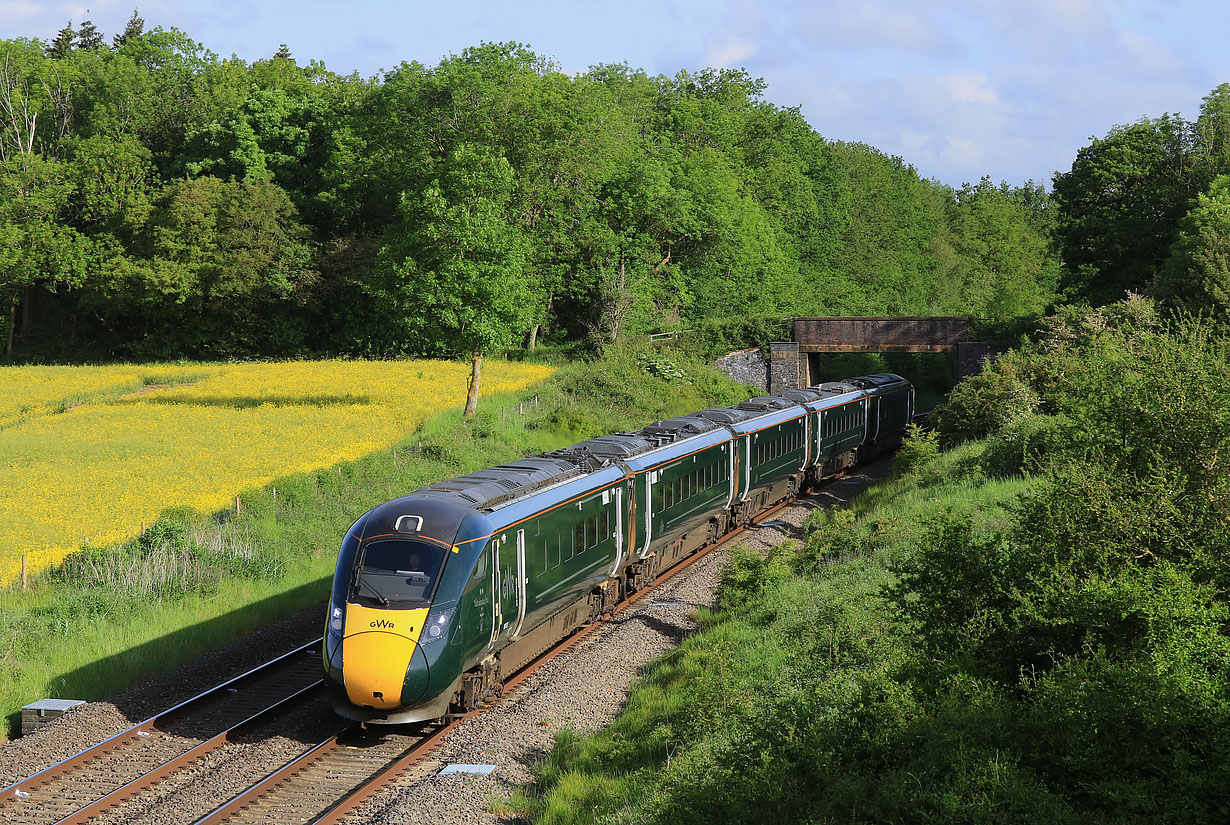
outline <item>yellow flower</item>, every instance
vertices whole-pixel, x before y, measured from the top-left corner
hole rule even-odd
[[[459,363],[427,361],[320,361],[231,365],[67,367],[0,367],[0,583],[15,580],[24,553],[32,571],[53,565],[87,540],[98,545],[127,539],[169,506],[188,506],[206,512],[225,508],[238,492],[286,476],[349,461],[390,446],[439,410],[461,405],[470,367]],[[549,367],[493,361],[484,368],[483,395],[521,390],[549,376]]]

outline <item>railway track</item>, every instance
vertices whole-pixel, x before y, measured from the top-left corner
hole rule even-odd
[[[214,751],[263,727],[276,727],[278,715],[322,694],[318,639],[178,705],[0,791],[0,822],[24,825],[74,825],[112,814],[146,795],[154,799],[158,787]],[[374,732],[354,723],[320,742],[194,823],[200,825],[223,823],[285,823],[322,825],[338,822],[360,804],[422,763],[456,725],[481,709],[442,725],[410,732],[394,728]],[[745,525],[658,575],[653,585],[639,590],[614,607],[616,616],[718,547],[727,544],[749,528]],[[505,694],[512,692],[541,666],[604,627],[600,622],[583,627],[512,675],[505,685]],[[749,527],[768,521],[788,500],[761,513]]]
[[[316,694],[323,693],[317,640],[294,650],[169,709],[59,763],[0,790],[0,822],[27,825],[69,825],[86,822],[122,804],[138,798],[180,770]]]
[[[465,718],[485,711],[480,709],[419,735],[396,732],[374,733],[357,724],[323,742],[193,825],[246,825],[250,823],[268,823],[272,825],[332,825],[425,760],[442,740]],[[715,549],[728,543],[745,531],[747,526],[738,528],[714,544],[683,559],[657,577],[653,585],[640,589],[614,607],[614,616],[623,612]],[[537,668],[575,646],[604,626],[599,622],[582,627],[510,677],[504,684],[505,695],[510,694],[533,674]],[[785,501],[761,513],[750,526],[761,524],[792,501]]]

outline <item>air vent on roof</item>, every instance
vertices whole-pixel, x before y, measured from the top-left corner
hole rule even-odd
[[[776,396],[763,396],[750,399],[738,405],[739,409],[758,412],[784,409],[795,405],[790,400]]]

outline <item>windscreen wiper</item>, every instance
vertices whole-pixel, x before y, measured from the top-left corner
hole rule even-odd
[[[360,586],[364,586],[374,594],[378,603],[382,606],[388,606],[390,603],[389,599],[382,594],[367,578],[361,570],[356,578],[355,591],[357,593]]]

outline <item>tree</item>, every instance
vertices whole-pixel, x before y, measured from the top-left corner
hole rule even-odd
[[[469,418],[476,412],[483,359],[488,352],[510,344],[525,327],[530,293],[524,278],[527,249],[525,240],[509,218],[508,209],[515,186],[514,173],[508,161],[488,146],[463,144],[452,151],[438,169],[438,176],[420,193],[408,193],[401,204],[400,220],[387,234],[377,267],[384,272],[399,345],[421,346],[421,340],[432,341],[444,351],[467,354],[471,360],[471,373],[464,414]]]
[[[141,37],[144,31],[145,21],[139,15],[138,10],[134,8],[133,13],[126,25],[123,32],[114,36],[112,48],[118,52],[124,45]]]
[[[1214,180],[1208,193],[1199,195],[1196,205],[1181,223],[1178,236],[1154,289],[1164,301],[1192,312],[1212,312],[1224,319],[1230,316],[1230,175],[1223,175]]]
[[[121,348],[148,357],[187,353],[214,356],[242,353],[287,353],[302,347],[302,324],[286,311],[310,286],[312,249],[287,194],[268,180],[225,181],[210,177],[175,180],[152,196],[152,212],[121,253],[108,263],[82,300],[112,327],[128,329]],[[114,181],[103,194],[119,197]],[[132,158],[133,173],[141,169],[141,158]],[[119,181],[128,191],[134,183],[127,177]]]
[[[102,34],[89,19],[85,19],[82,23],[80,28],[77,33],[77,43],[79,48],[84,50],[91,51],[97,50],[102,46],[104,38]]]
[[[7,299],[7,331],[5,353],[11,357],[17,328],[17,307],[33,286],[40,285],[53,289],[58,285],[80,286],[85,276],[88,244],[75,230],[62,224],[58,217],[73,189],[63,164],[32,153],[23,153],[0,163],[0,291]]]
[[[1079,151],[1070,171],[1054,177],[1054,197],[1059,209],[1058,242],[1065,267],[1062,288],[1070,298],[1087,300],[1099,306],[1120,299],[1126,291],[1142,292],[1152,281],[1167,256],[1180,221],[1202,187],[1200,172],[1190,160],[1190,128],[1182,119],[1168,115],[1155,119],[1144,119],[1129,127],[1119,127]]]
[[[275,59],[291,61],[293,58],[291,53],[286,43],[281,43],[278,48],[273,57]]]
[[[961,310],[997,321],[1041,314],[1051,298],[1057,266],[1048,249],[1048,239],[1034,227],[1029,210],[1038,193],[1031,190],[1014,191],[1005,184],[997,187],[985,176],[976,186],[967,184],[955,193],[949,219],[954,247],[959,257]]]
[[[46,53],[49,58],[56,58],[61,59],[65,58],[72,52],[77,35],[70,20],[63,29],[59,31],[55,39],[48,45]]]

